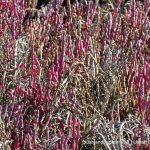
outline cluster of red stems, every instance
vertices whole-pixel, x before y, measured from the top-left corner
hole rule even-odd
[[[78,150],[81,137],[82,118],[74,111],[80,108],[80,100],[77,94],[77,85],[72,84],[68,85],[66,83],[67,78],[74,74],[78,74],[88,81],[92,75],[93,63],[100,64],[105,58],[104,53],[106,49],[111,48],[111,62],[121,65],[121,70],[120,70],[116,86],[116,91],[117,95],[124,93],[127,95],[127,103],[133,102],[141,120],[141,133],[140,138],[144,140],[144,128],[150,121],[150,50],[150,0],[143,3],[133,0],[130,1],[130,5],[123,10],[121,6],[121,1],[117,0],[115,7],[104,13],[100,5],[90,0],[83,4],[76,1],[72,6],[69,0],[66,0],[67,4],[66,11],[62,6],[60,0],[56,3],[50,3],[46,6],[41,8],[41,10],[30,10],[33,11],[39,11],[39,16],[27,19],[25,25],[24,22],[27,8],[25,0],[2,0],[0,3],[0,57],[0,116],[4,124],[7,137],[10,141],[10,146],[12,150],[27,149],[50,149],[51,144],[53,150],[68,150]],[[139,138],[138,130],[135,130],[135,140]],[[86,67],[86,71],[82,68],[81,63]],[[52,140],[57,137],[56,141],[52,144]],[[23,47],[25,51],[20,54]],[[26,39],[22,38],[26,36]]]

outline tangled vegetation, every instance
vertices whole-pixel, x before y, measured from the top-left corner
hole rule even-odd
[[[100,1],[85,0],[70,2],[70,0],[53,0],[46,4],[40,5],[36,9],[36,1],[14,0],[4,0],[0,2],[0,149],[5,150],[92,150],[133,150],[150,150],[150,1],[138,1],[133,0],[127,1],[108,1],[104,4]]]

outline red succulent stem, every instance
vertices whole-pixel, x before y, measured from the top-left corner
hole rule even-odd
[[[57,78],[56,73],[54,69],[54,65],[52,65],[51,68],[51,73],[52,79],[55,83],[57,80]]]
[[[77,127],[77,131],[76,144],[76,150],[78,150],[79,143],[80,135],[80,126],[81,124],[79,119],[77,119],[78,123]]]
[[[135,0],[132,0],[131,3],[132,3],[131,6],[131,14],[132,26],[135,27],[135,13],[136,13],[135,9],[136,5],[135,4]]]
[[[63,35],[62,39],[63,37],[62,42],[62,47],[60,59],[60,67],[59,74],[60,76],[63,72],[65,65],[64,59],[65,53],[65,38],[66,34],[64,31]]]
[[[68,11],[68,16],[70,19],[71,16],[71,11],[72,13],[71,8],[70,0],[66,0]]]

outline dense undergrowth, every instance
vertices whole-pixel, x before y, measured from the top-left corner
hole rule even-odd
[[[142,2],[133,0],[125,2],[117,1],[108,1],[105,5],[101,5],[97,2],[83,0],[70,4],[70,0],[66,0],[67,7],[63,6],[61,0],[52,2],[38,9],[34,8],[35,4],[33,0],[28,6],[25,0],[4,0],[0,2],[0,149],[5,150],[72,150],[97,150],[101,149],[118,150],[124,149],[145,150],[150,150],[150,1],[146,1]]]

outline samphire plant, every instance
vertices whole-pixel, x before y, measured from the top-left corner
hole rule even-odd
[[[144,1],[144,2],[132,0],[126,2],[121,0],[107,2],[103,5],[97,1],[87,0],[76,1],[72,4],[71,0],[57,0],[51,1],[46,5],[36,9],[34,1],[32,6],[29,1],[21,0],[4,0],[0,2],[0,149],[5,150],[59,150],[112,149],[139,149],[146,150],[150,149],[150,110],[150,24],[150,1]]]

